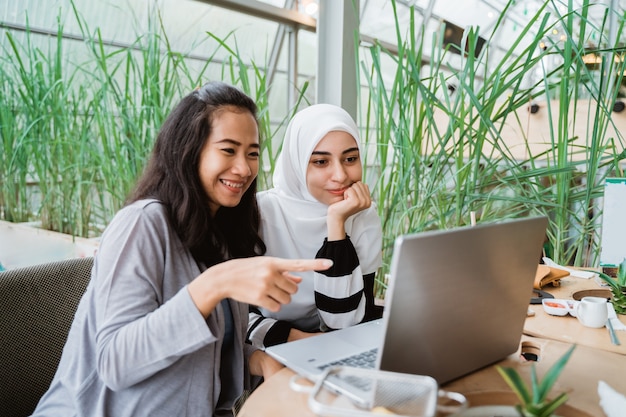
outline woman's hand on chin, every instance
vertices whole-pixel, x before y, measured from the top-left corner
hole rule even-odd
[[[370,207],[372,203],[370,191],[368,186],[359,180],[346,190],[343,196],[343,200],[329,205],[327,213],[328,241],[332,241],[345,239],[345,222],[349,217]]]

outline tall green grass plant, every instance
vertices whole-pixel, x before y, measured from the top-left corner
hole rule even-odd
[[[98,236],[116,211],[124,204],[126,197],[143,169],[161,125],[171,109],[179,99],[207,81],[220,79],[239,86],[258,103],[262,142],[262,172],[259,183],[260,188],[269,188],[276,154],[280,148],[279,134],[302,100],[308,84],[304,85],[294,108],[281,118],[271,119],[269,112],[269,86],[264,69],[253,62],[245,62],[237,49],[234,32],[223,40],[208,32],[205,39],[218,41],[208,59],[199,65],[183,53],[172,49],[158,9],[152,11],[147,31],[139,34],[130,47],[122,48],[109,45],[103,40],[99,28],[90,28],[74,6],[73,13],[84,40],[68,54],[60,18],[55,41],[47,44],[37,35],[27,30],[19,41],[10,31],[6,32],[0,71],[0,85],[4,94],[0,100],[0,127],[2,150],[0,157],[0,219],[18,222],[39,221],[44,228],[84,237]],[[213,59],[219,50],[228,52],[226,61]]]
[[[598,47],[588,46],[589,32],[607,34],[606,26],[592,27],[587,18],[589,9],[594,6],[587,1],[577,10],[570,0],[567,12],[559,15],[556,2],[547,1],[521,30],[509,49],[492,66],[489,47],[475,56],[480,28],[467,28],[460,50],[461,65],[450,65],[454,45],[443,46],[443,27],[431,46],[423,43],[413,8],[407,33],[402,32],[396,15],[397,53],[386,50],[379,44],[360,50],[361,74],[368,74],[359,81],[365,84],[360,102],[365,104],[361,112],[365,141],[377,151],[368,153],[368,169],[379,172],[375,190],[384,231],[384,259],[389,261],[395,237],[400,234],[468,225],[474,211],[480,223],[530,215],[546,214],[550,220],[545,248],[547,254],[562,264],[587,265],[599,261],[599,237],[595,232],[601,213],[600,199],[606,175],[622,175],[620,164],[624,157],[624,137],[608,135],[616,93],[612,80],[620,83],[625,63],[613,59],[623,55],[623,47],[609,43],[604,34]],[[558,112],[558,123],[549,127],[549,143],[538,152],[527,132],[526,122],[518,115],[538,99],[548,112]],[[605,59],[600,78],[584,65],[582,56],[589,53],[602,53]],[[543,45],[555,28],[566,34],[566,41]],[[574,119],[578,105],[590,106],[587,120]],[[583,145],[571,133],[583,124],[588,133]],[[514,2],[510,0],[491,33],[497,33]],[[520,157],[518,138],[509,137],[511,124],[521,136],[525,157]],[[544,76],[528,85],[529,75],[542,67]],[[390,82],[385,76],[391,60],[395,72]],[[556,67],[544,68],[547,59],[559,62]],[[618,34],[623,30],[625,19],[620,16]],[[384,290],[384,280],[379,280],[381,294]],[[496,41],[488,37],[487,44]]]
[[[7,33],[1,82],[5,91],[1,106],[2,124],[3,161],[8,170],[2,183],[2,199],[5,218],[14,221],[29,221],[36,217],[44,228],[64,232],[86,233],[91,210],[91,185],[96,172],[89,160],[93,156],[90,135],[83,105],[87,90],[81,86],[75,86],[73,81],[79,70],[65,61],[63,54],[63,44],[59,40],[45,50],[33,45],[30,32],[25,33],[25,42],[18,43],[11,33]],[[39,199],[39,207],[32,207],[30,202],[34,197]],[[36,184],[36,193],[29,193],[32,184]],[[60,23],[58,36],[63,32]]]

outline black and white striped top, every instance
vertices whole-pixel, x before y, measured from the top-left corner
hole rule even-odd
[[[326,238],[315,257],[334,260],[334,265],[328,270],[313,273],[312,298],[302,293],[310,283],[306,282],[301,283],[302,288],[294,295],[292,303],[299,304],[308,300],[314,304],[310,306],[302,305],[302,317],[292,320],[276,318],[255,307],[251,307],[249,316],[248,337],[249,342],[258,347],[265,347],[286,342],[289,332],[293,328],[309,332],[317,332],[348,327],[378,317],[377,309],[374,304],[373,286],[376,271],[362,272],[356,250],[350,238],[329,242]]]

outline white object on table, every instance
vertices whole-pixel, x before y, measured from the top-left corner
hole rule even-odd
[[[626,409],[626,397],[615,390],[604,381],[598,381],[598,394],[600,398],[600,405],[607,417],[623,417]]]
[[[626,325],[623,324],[617,317],[613,304],[609,302],[607,306],[608,308],[608,319],[613,327],[614,330],[619,330],[626,331]],[[608,328],[608,324],[607,322],[607,326]]]
[[[544,264],[550,267],[561,269],[566,271],[570,273],[570,276],[587,279],[594,277],[596,273],[588,271],[574,269],[559,265],[551,259],[547,257],[543,257]]]

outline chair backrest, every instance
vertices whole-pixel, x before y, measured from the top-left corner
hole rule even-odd
[[[93,257],[70,259],[26,267],[0,272],[0,416],[15,417],[28,416],[32,413],[41,397],[48,388],[57,368],[78,304],[90,280]]]

